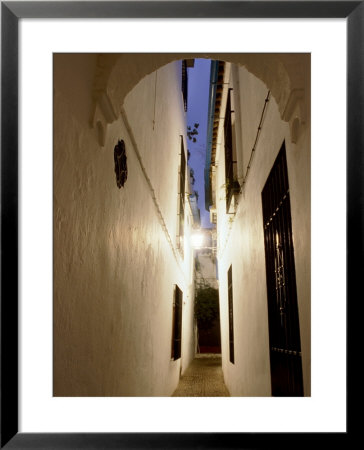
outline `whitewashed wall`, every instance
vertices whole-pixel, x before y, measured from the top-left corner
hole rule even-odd
[[[93,107],[92,89],[96,68],[96,55],[55,55],[54,62],[54,396],[169,396],[177,386],[181,370],[185,370],[194,355],[193,320],[192,256],[186,246],[184,260],[176,250],[177,200],[180,136],[185,136],[186,126],[181,93],[181,62],[172,63],[145,77],[127,96],[117,112],[119,118],[108,125],[105,145],[100,147],[97,129],[91,126]],[[182,360],[172,361],[171,354],[173,290],[176,283],[184,293]],[[121,138],[125,142],[129,177],[121,189],[117,188],[114,170],[114,147]],[[186,223],[186,236],[189,232],[190,218]]]
[[[196,272],[196,284],[197,286],[206,284],[216,289],[218,288],[218,283],[216,277],[216,260],[212,254],[211,250],[209,251],[198,251],[196,252],[199,265],[198,269]]]
[[[310,213],[310,130],[308,122],[302,126],[297,144],[292,143],[290,125],[281,119],[275,99],[271,96],[267,108],[262,130],[243,192],[239,197],[235,215],[226,215],[223,120],[220,124],[218,137],[216,187],[218,249],[223,372],[226,384],[232,396],[271,396],[267,299],[264,242],[261,193],[276,157],[284,140],[286,147],[291,206],[293,242],[295,253],[296,278],[301,338],[304,390],[305,395],[310,395],[311,390],[310,361]],[[231,67],[227,63],[225,73],[226,88],[221,105],[225,105],[227,87],[233,87],[233,130],[237,152],[239,179],[245,174],[251,151],[253,147],[268,88],[260,80],[243,68]],[[235,356],[235,365],[229,362],[229,345],[227,271],[232,264]],[[305,89],[309,96],[309,84]]]

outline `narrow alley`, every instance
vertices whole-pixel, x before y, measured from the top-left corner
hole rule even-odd
[[[311,194],[310,54],[213,53],[209,54],[153,53],[54,53],[53,108],[54,117],[53,186],[53,397],[302,397],[311,395]]]
[[[215,354],[197,354],[184,375],[182,375],[177,388],[172,397],[228,397],[230,395],[224,383],[221,362],[221,355]]]

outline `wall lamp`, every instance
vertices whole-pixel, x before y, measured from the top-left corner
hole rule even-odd
[[[191,245],[194,249],[198,250],[199,249],[207,249],[216,250],[216,247],[213,247],[204,245],[206,237],[205,234],[197,231],[193,233],[192,232],[190,239]]]
[[[204,234],[200,232],[196,232],[192,234],[190,240],[191,238],[191,244],[193,248],[197,249],[202,248],[205,238]]]

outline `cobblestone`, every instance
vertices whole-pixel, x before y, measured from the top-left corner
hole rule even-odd
[[[178,386],[172,397],[210,397],[231,396],[224,383],[221,365],[221,355],[211,354],[200,354],[202,355],[197,355],[181,378]]]

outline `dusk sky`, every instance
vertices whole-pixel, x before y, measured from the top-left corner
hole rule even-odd
[[[188,148],[191,154],[189,164],[194,170],[195,183],[193,187],[198,193],[198,205],[200,209],[201,217],[201,227],[212,227],[209,218],[209,213],[205,208],[204,172],[207,140],[208,97],[209,93],[210,71],[211,60],[202,59],[195,59],[195,67],[188,69],[188,98],[187,125],[193,127],[195,123],[199,123],[197,139],[196,144],[189,140],[188,143]]]

